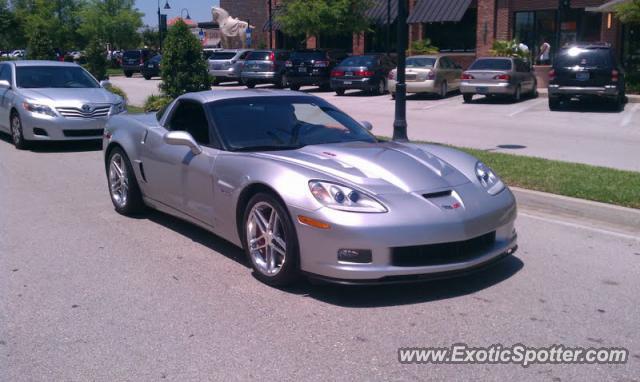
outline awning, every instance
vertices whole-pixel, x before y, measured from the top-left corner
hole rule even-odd
[[[369,20],[374,24],[379,25],[386,25],[388,16],[388,3],[390,2],[391,9],[390,10],[390,22],[392,23],[396,21],[397,15],[398,4],[397,0],[374,0],[373,3],[365,13],[365,17]]]
[[[277,17],[283,13],[284,7],[280,5],[272,8],[272,31],[276,31],[281,29],[281,24],[278,22]],[[268,32],[269,30],[269,20],[268,17],[263,27],[263,32]]]
[[[605,13],[612,12],[614,11],[616,6],[623,3],[629,2],[632,0],[611,0],[597,7],[589,7],[585,8],[586,11],[591,12]]]
[[[408,18],[408,23],[422,23],[445,22],[459,22],[463,17],[473,0],[418,0],[415,5]]]

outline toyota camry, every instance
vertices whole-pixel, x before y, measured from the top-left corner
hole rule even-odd
[[[440,145],[404,144],[377,139],[370,131],[370,123],[359,122],[320,98],[298,92],[271,90],[231,90],[185,94],[158,114],[120,115],[112,117],[106,125],[103,144],[108,190],[116,211],[126,215],[139,213],[148,206],[191,222],[243,248],[257,278],[270,285],[286,285],[302,275],[335,283],[383,283],[449,277],[486,267],[515,252],[518,243],[515,229],[516,207],[514,196],[497,175],[485,164],[468,154]]]

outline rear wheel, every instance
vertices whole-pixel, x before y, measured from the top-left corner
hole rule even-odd
[[[143,76],[145,80],[151,80],[152,76],[150,75],[145,74],[144,76]]]
[[[394,100],[396,99],[396,95],[395,92],[392,92],[391,95],[391,99]]]
[[[212,83],[213,86],[219,86],[220,84],[220,80],[216,79],[214,79]]]
[[[291,85],[290,88],[291,90],[296,91],[300,90],[300,85]]]
[[[548,102],[549,108],[552,112],[553,111],[559,110],[560,106],[560,99],[556,97],[549,97]]]
[[[345,93],[345,89],[336,89],[335,91],[337,96],[343,96]]]
[[[299,276],[298,263],[299,254],[298,243],[294,226],[286,209],[279,200],[270,194],[260,193],[252,197],[245,210],[243,222],[243,247],[257,278],[267,284],[275,286],[281,286],[289,284],[296,280]]]
[[[514,102],[518,102],[521,101],[521,87],[518,85],[516,88],[512,97],[512,99]]]
[[[443,99],[447,97],[448,91],[448,86],[445,80],[441,83],[439,97]]]
[[[286,76],[284,75],[282,75],[277,83],[275,84],[277,88],[282,89],[286,88],[288,85],[288,81]],[[294,90],[293,87],[290,89]]]
[[[463,99],[464,103],[468,103],[472,102],[473,96],[473,94],[468,93],[464,93],[463,95]]]
[[[616,111],[620,111],[624,110],[625,102],[626,98],[624,95],[620,95],[613,101],[612,106],[613,110]]]
[[[531,97],[534,98],[538,98],[539,94],[538,89],[537,82],[535,82],[534,85],[533,89],[531,93]]]
[[[17,149],[22,150],[28,148],[28,141],[24,138],[22,125],[21,120],[17,112],[13,112],[11,118],[11,130],[12,140],[14,145]]]
[[[377,87],[376,92],[377,95],[383,95],[386,91],[385,81],[384,80],[380,80]]]
[[[125,77],[130,78],[132,77],[133,73],[133,72],[128,71],[124,71],[124,73]]]
[[[115,147],[109,154],[107,162],[107,174],[109,190],[112,202],[117,212],[124,215],[130,215],[141,212],[144,208],[144,204],[140,190],[131,164],[128,158],[122,149]]]
[[[255,88],[256,84],[255,82],[251,81],[247,81],[245,84],[246,87],[250,89],[251,89]]]

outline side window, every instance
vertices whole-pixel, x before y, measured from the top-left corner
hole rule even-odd
[[[0,65],[0,80],[5,80],[11,83],[11,69],[9,65],[7,64],[3,64],[5,65]]]
[[[247,57],[251,52],[249,51],[242,53],[240,57],[238,58],[241,60],[245,60]]]
[[[168,126],[168,129],[174,131],[185,131],[191,134],[197,143],[204,145],[211,145],[209,125],[203,107],[199,103],[192,101],[181,101],[171,116]]]
[[[450,69],[449,63],[446,57],[441,57],[439,60],[439,68],[442,69]]]

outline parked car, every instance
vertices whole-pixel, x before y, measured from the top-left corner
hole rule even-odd
[[[353,89],[362,90],[379,94],[384,94],[388,89],[388,75],[395,66],[392,60],[386,54],[366,54],[358,56],[351,56],[341,61],[331,72],[331,87],[339,96],[344,95],[346,90]]]
[[[489,58],[479,58],[475,60],[469,68],[462,74],[460,88],[465,102],[471,102],[474,95],[477,94],[489,96],[505,96],[510,97],[516,102],[520,101],[523,94],[529,94],[534,97],[538,95],[537,88],[537,82],[531,66],[523,60],[518,58],[500,57],[491,57]]]
[[[211,52],[208,58],[208,62],[209,74],[214,77],[213,85],[216,86],[223,82],[228,82],[235,81],[240,82],[240,77],[245,61],[251,50],[247,49],[230,49],[228,50],[222,50]]]
[[[54,61],[16,61],[0,63],[0,129],[10,133],[14,144],[19,149],[24,149],[32,141],[84,140],[102,138],[103,129],[108,117],[124,112],[126,108],[123,98],[110,92],[104,88],[108,83],[100,83],[84,69],[77,64]]]
[[[13,50],[9,55],[9,57],[16,58],[24,58],[25,56],[25,50]]]
[[[449,92],[459,89],[461,80],[462,68],[449,57],[436,55],[422,55],[416,56],[408,57],[406,61],[405,81],[407,93],[427,93],[436,94],[442,98],[446,98]],[[389,90],[394,99],[397,80],[397,69],[394,69],[389,76]]]
[[[178,97],[158,119],[154,113],[145,117],[114,116],[108,123],[103,140],[105,168],[110,197],[116,211],[124,215],[137,213],[146,205],[192,222],[243,248],[256,276],[269,285],[283,285],[293,282],[301,274],[339,283],[379,283],[452,276],[492,264],[516,251],[517,237],[515,228],[516,202],[511,192],[491,169],[470,155],[442,145],[405,144],[378,140],[369,130],[371,125],[365,122],[358,123],[322,98],[307,94],[263,89],[189,93]]]
[[[552,68],[549,73],[548,100],[550,110],[557,110],[563,101],[568,101],[573,98],[582,99],[592,98],[608,102],[617,110],[623,109],[626,101],[624,72],[617,61],[615,53],[608,44],[582,44],[560,50],[555,57]]]
[[[146,49],[138,49],[136,50],[128,50],[123,53],[122,64],[122,68],[125,76],[129,78],[135,73],[142,73],[143,68],[146,61],[153,57],[156,54],[150,50]]]
[[[299,50],[292,52],[285,64],[286,70],[285,74],[287,83],[292,90],[299,90],[301,86],[318,86],[325,90],[330,88],[330,75],[332,70],[336,65],[340,61],[346,56],[346,53],[339,51],[329,51],[314,49],[309,49],[305,50]]]
[[[289,57],[291,52],[284,50],[258,50],[250,52],[246,59],[241,74],[241,82],[249,88],[253,88],[256,84],[263,83],[269,83],[274,84],[279,88],[287,87],[288,83],[285,74],[285,64]]]
[[[160,55],[156,55],[147,61],[146,61],[143,67],[142,72],[143,77],[147,80],[160,76],[160,67],[162,56]]]

